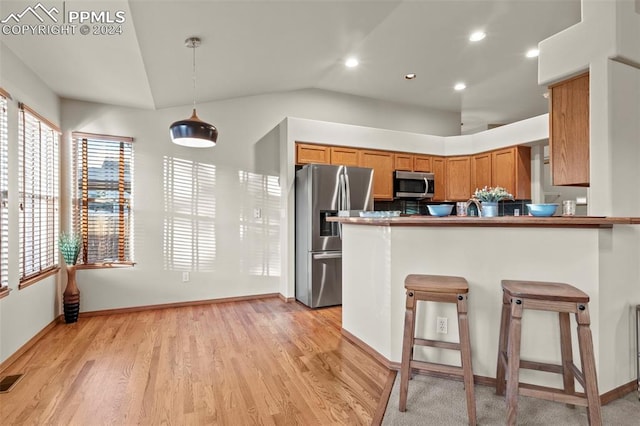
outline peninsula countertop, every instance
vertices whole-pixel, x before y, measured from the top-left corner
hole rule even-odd
[[[556,216],[546,217],[524,216],[509,216],[487,217],[468,216],[464,217],[454,216],[448,216],[440,217],[424,215],[407,216],[380,218],[346,217],[331,217],[326,220],[347,224],[381,226],[419,226],[428,227],[432,226],[481,227],[555,227],[578,228],[610,228],[614,225],[640,224],[640,218],[632,217],[577,216]]]
[[[496,359],[502,300],[501,281],[505,279],[570,283],[589,295],[591,321],[600,392],[605,393],[628,385],[635,377],[634,334],[635,306],[640,298],[640,272],[639,219],[635,217],[554,216],[550,217],[516,216],[485,217],[429,216],[402,216],[390,218],[337,217],[328,219],[342,224],[342,333],[391,368],[397,367],[401,360],[406,295],[404,280],[408,274],[450,275],[464,277],[469,283],[469,310],[474,374],[490,380],[496,377]],[[523,352],[528,358],[553,363],[559,359],[557,315],[542,311],[527,312],[528,329],[523,335]],[[434,326],[438,317],[449,318],[449,325],[455,327],[455,306],[442,305],[424,310],[417,328],[425,339],[456,341],[456,332],[451,336],[438,335]],[[420,358],[458,366],[460,356],[454,351],[429,352],[430,348],[417,347]],[[539,385],[562,387],[562,380],[544,373],[524,370],[523,382]]]

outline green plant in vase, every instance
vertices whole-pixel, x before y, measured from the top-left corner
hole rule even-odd
[[[485,187],[481,189],[476,189],[474,196],[478,201],[483,202],[497,203],[498,202],[506,199],[513,200],[513,195],[508,192],[505,188],[499,186],[493,187]]]
[[[81,243],[81,239],[76,234],[71,234],[61,233],[59,239],[59,248],[61,252],[65,262],[68,265],[75,265],[80,251]]]
[[[482,216],[488,217],[498,216],[498,202],[504,200],[512,200],[515,198],[504,188],[499,186],[493,187],[485,187],[481,189],[476,189],[474,196],[475,199],[481,202]]]
[[[63,306],[65,321],[67,323],[73,323],[77,322],[79,312],[80,300],[80,292],[77,286],[76,277],[76,264],[80,250],[81,245],[81,241],[80,237],[74,234],[69,234],[61,233],[59,239],[59,247],[67,267],[67,284],[63,294]]]

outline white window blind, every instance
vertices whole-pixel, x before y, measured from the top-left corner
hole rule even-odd
[[[7,160],[8,138],[8,118],[7,114],[8,102],[7,98],[0,92],[0,288],[8,285],[8,208],[7,203],[8,179]]]
[[[19,195],[20,203],[19,226],[19,256],[20,282],[23,283],[56,268],[58,264],[58,205],[59,193],[58,170],[58,150],[60,130],[26,106],[21,103],[19,119]]]
[[[73,217],[74,230],[82,237],[82,246],[79,258],[83,264],[114,263],[133,263],[132,229],[133,217],[132,213],[133,193],[133,138],[81,133],[73,133],[75,174]]]

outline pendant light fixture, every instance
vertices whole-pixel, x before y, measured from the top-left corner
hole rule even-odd
[[[198,148],[203,148],[212,147],[216,145],[218,134],[216,127],[199,119],[196,113],[196,70],[195,49],[200,46],[201,40],[196,37],[191,37],[185,40],[185,47],[193,49],[193,109],[192,116],[187,119],[174,122],[170,127],[170,135],[173,143],[184,146]]]

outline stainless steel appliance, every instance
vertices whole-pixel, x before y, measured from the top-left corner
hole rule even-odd
[[[414,172],[402,171],[394,171],[394,198],[399,199],[421,199],[433,197],[435,188],[434,175],[433,173]]]
[[[330,217],[338,216],[339,212],[349,212],[367,210],[373,210],[373,170],[368,168],[310,164],[297,171],[296,178],[296,299],[312,308],[337,305],[342,303],[342,256],[341,225],[325,220]]]

